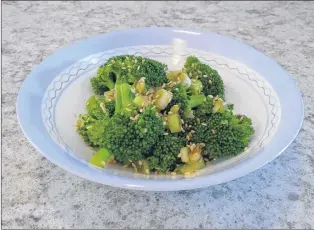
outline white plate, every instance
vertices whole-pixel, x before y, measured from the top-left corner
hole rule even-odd
[[[254,49],[231,39],[212,33],[206,33],[174,28],[145,28],[127,30],[100,35],[76,43],[60,50],[46,60],[31,73],[24,83],[20,91],[17,104],[17,111],[20,123],[27,137],[40,152],[53,162],[71,172],[91,180],[110,185],[126,188],[149,190],[177,190],[198,188],[228,181],[240,177],[261,167],[279,155],[293,140],[299,131],[303,118],[303,105],[301,96],[294,83],[285,71],[277,64]],[[92,153],[79,137],[75,130],[77,115],[85,112],[84,103],[92,93],[89,79],[95,75],[97,68],[109,58],[121,54],[140,55],[161,61],[167,64],[170,69],[181,69],[187,56],[194,55],[217,70],[223,79],[226,93],[226,101],[235,104],[235,112],[247,115],[251,118],[256,132],[249,146],[248,150],[235,157],[217,160],[201,171],[199,176],[187,179],[181,176],[161,176],[151,175],[147,176],[135,174],[131,171],[120,167],[106,167],[102,169],[91,166],[86,162]]]

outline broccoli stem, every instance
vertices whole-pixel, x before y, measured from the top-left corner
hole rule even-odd
[[[90,163],[96,166],[100,167],[104,167],[104,163],[107,163],[108,160],[111,155],[111,154],[108,149],[104,148],[99,149],[96,153],[95,151],[94,155],[90,158],[89,163]]]
[[[134,95],[131,90],[131,86],[129,84],[125,83],[121,84],[116,84],[115,87],[115,99],[116,103],[115,110],[115,114],[119,113],[120,112],[124,109],[127,108],[128,105],[131,105],[132,101],[133,101]]]
[[[194,108],[203,104],[206,98],[207,97],[203,94],[198,94],[200,95],[193,95],[191,96],[189,101],[188,104],[189,108]]]

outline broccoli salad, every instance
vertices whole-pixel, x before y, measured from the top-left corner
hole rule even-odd
[[[244,115],[233,114],[233,105],[224,102],[224,87],[222,79],[216,70],[203,63],[197,58],[193,56],[188,56],[182,70],[168,71],[167,66],[161,62],[140,56],[122,55],[111,58],[99,68],[96,76],[90,80],[94,94],[86,103],[86,113],[79,115],[76,126],[79,134],[88,145],[96,151],[89,162],[97,167],[103,167],[107,164],[119,164],[125,167],[133,168],[135,172],[146,174],[178,174],[191,175],[206,166],[207,162],[222,157],[237,155],[246,149],[254,132],[250,118]]]

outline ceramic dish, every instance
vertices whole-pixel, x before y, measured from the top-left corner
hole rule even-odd
[[[303,119],[303,101],[295,83],[290,77],[278,64],[255,49],[240,42],[214,33],[202,32],[179,28],[141,28],[113,32],[92,37],[79,41],[59,50],[36,67],[23,83],[18,96],[17,105],[17,113],[19,122],[26,137],[36,148],[40,152],[52,162],[70,172],[90,180],[113,186],[132,189],[165,191],[191,189],[222,183],[241,177],[261,167],[271,161],[286,149],[296,136],[301,126]],[[75,126],[77,115],[84,112],[84,102],[93,94],[88,80],[95,75],[98,67],[105,62],[108,58],[123,54],[138,55],[147,57],[161,61],[167,64],[169,69],[181,69],[187,56],[193,55],[219,72],[224,82],[227,101],[235,104],[235,112],[248,115],[252,120],[255,133],[247,150],[235,157],[216,160],[200,171],[198,175],[188,178],[179,175],[175,176],[147,175],[134,174],[131,170],[116,166],[106,166],[103,170],[89,164],[88,160],[92,153],[76,133]]]

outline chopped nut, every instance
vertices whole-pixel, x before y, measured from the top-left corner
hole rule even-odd
[[[190,136],[188,135],[187,134],[186,138],[189,142],[190,140]]]

